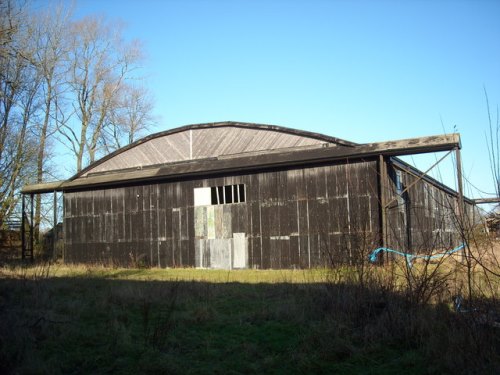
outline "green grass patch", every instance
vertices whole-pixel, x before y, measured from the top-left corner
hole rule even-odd
[[[148,373],[199,374],[299,374],[308,373],[370,374],[475,373],[489,373],[498,367],[498,334],[479,325],[475,327],[444,305],[410,305],[402,293],[375,285],[377,278],[367,285],[346,281],[332,282],[340,278],[327,270],[297,271],[247,271],[114,269],[82,267],[52,266],[50,270],[11,268],[0,270],[0,373],[36,373],[65,374],[112,373],[125,374]],[[346,270],[335,271],[345,274]]]

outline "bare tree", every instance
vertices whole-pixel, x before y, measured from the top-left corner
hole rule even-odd
[[[34,164],[34,140],[30,133],[39,106],[38,95],[40,84],[40,76],[30,61],[30,51],[29,46],[32,39],[31,29],[26,26],[26,15],[23,9],[13,2],[5,1],[0,4],[0,8],[5,11],[0,16],[0,23],[2,50],[0,58],[0,112],[0,224],[10,216],[19,198],[19,188],[32,179],[32,168]]]
[[[136,67],[141,57],[141,48],[137,43],[125,44],[121,37],[122,29],[119,25],[105,22],[103,18],[87,17],[73,24],[70,43],[70,65],[68,85],[74,100],[73,108],[76,118],[61,125],[59,129],[68,146],[76,158],[76,168],[79,172],[83,167],[86,157],[89,163],[93,162],[100,151],[101,140],[105,130],[110,122],[110,114],[119,104],[117,98],[119,92],[127,80],[132,78],[132,73]]]
[[[43,12],[35,12],[21,1],[11,0],[0,0],[0,224],[13,212],[20,197],[20,188],[27,183],[41,183],[53,175],[50,164],[52,139],[62,141],[72,152],[75,157],[77,171],[81,170],[86,162],[92,162],[103,153],[132,141],[153,121],[151,114],[152,102],[145,89],[130,81],[139,79],[134,75],[142,56],[142,50],[138,42],[126,43],[122,40],[122,26],[94,16],[72,22],[70,8],[64,5],[52,6]],[[41,197],[37,195],[35,203],[35,227],[39,227],[45,208]]]
[[[490,166],[495,187],[495,192],[497,197],[500,197],[500,122],[499,109],[497,105],[496,110],[496,120],[494,117],[492,120],[492,115],[487,92],[485,87],[484,92],[487,106],[488,124],[489,125],[488,132],[486,136],[486,141],[488,149],[490,162]]]
[[[124,85],[118,94],[118,105],[110,114],[110,126],[107,127],[102,139],[106,152],[111,152],[127,144],[133,143],[156,123],[156,119],[153,114],[154,103],[151,95],[145,87],[134,85]]]
[[[50,154],[48,149],[50,138],[55,134],[57,127],[55,123],[55,112],[60,109],[55,106],[62,101],[58,99],[64,89],[64,81],[67,71],[67,40],[66,36],[69,25],[69,18],[72,12],[62,5],[58,5],[54,8],[32,15],[30,24],[33,28],[33,44],[32,63],[41,77],[40,98],[43,103],[41,110],[41,119],[35,130],[38,142],[36,180],[37,184],[43,182],[48,171],[47,164]],[[39,227],[41,219],[42,195],[37,195],[35,201],[35,225]]]

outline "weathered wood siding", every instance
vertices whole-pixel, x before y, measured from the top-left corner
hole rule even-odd
[[[457,196],[446,191],[395,166],[390,166],[389,171],[389,197],[388,202],[392,201],[387,210],[388,246],[394,249],[416,253],[428,253],[433,251],[453,248],[462,242],[462,237],[458,226],[459,220],[458,201]],[[472,204],[465,204],[465,219],[471,223],[474,219],[474,212]],[[398,193],[398,180],[400,180],[400,188]],[[409,187],[407,192],[399,193]]]
[[[142,264],[163,267],[208,267],[222,261],[224,267],[244,264],[250,268],[306,268],[345,262],[364,256],[380,242],[377,166],[376,161],[366,161],[223,177],[181,181],[77,192],[66,192],[64,196],[65,262],[111,263],[125,266]],[[246,184],[246,202],[221,205],[194,206],[194,188],[235,184]],[[230,261],[220,256],[221,252],[231,257]],[[244,247],[246,254],[233,252]]]
[[[327,144],[331,147],[337,147],[336,143],[323,140],[264,128],[250,127],[219,126],[206,128],[192,129],[155,138],[124,151],[92,168],[85,174],[115,170],[176,162],[260,151],[268,153],[273,150],[296,147],[317,146]]]

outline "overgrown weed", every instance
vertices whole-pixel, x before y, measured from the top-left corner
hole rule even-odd
[[[464,294],[464,312],[454,312],[452,298],[465,282],[461,263],[449,258],[441,263],[414,263],[409,275],[406,263],[393,262],[387,265],[339,266],[331,269],[276,271],[241,271],[126,269],[52,264],[0,269],[0,369],[2,373],[96,372],[100,371],[130,373],[157,371],[174,373],[195,372],[201,373],[224,372],[238,368],[242,372],[324,373],[329,372],[357,373],[369,370],[373,373],[437,373],[495,373],[499,365],[499,332],[483,315],[498,305],[493,281],[480,272],[473,284],[478,288],[474,308],[469,308]]]

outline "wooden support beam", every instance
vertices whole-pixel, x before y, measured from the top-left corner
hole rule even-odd
[[[426,177],[428,172],[434,168],[436,166],[449,155],[452,151],[450,151],[444,155],[429,168],[419,176],[414,176],[418,178],[417,179],[403,190],[400,194],[401,196],[404,194],[419,182]],[[390,201],[386,203],[386,207],[393,203],[393,202],[397,200],[397,198],[395,198]],[[462,201],[463,199],[463,194],[462,196]]]
[[[25,194],[22,194],[22,209],[21,228],[21,250],[22,254],[21,254],[23,261],[25,258],[26,247],[25,234]]]
[[[57,191],[54,191],[53,194],[53,248],[53,252],[52,256],[53,260],[56,260],[57,256],[56,246],[57,240]]]
[[[31,261],[35,260],[34,259],[34,195],[33,193],[29,195],[31,196],[30,203],[31,207],[30,208],[30,253]]]
[[[64,181],[53,181],[55,182],[51,182],[29,185],[24,186],[21,193],[27,194],[31,194],[35,193],[36,194],[49,193],[55,191],[61,191],[61,189],[60,188]]]
[[[457,171],[457,185],[458,195],[457,197],[458,201],[458,205],[460,225],[460,228],[463,234],[464,232],[465,226],[464,200],[463,189],[462,168],[460,148],[456,148],[455,151]]]
[[[417,138],[387,142],[363,144],[352,147],[328,147],[303,150],[289,150],[282,152],[267,153],[249,156],[244,154],[214,158],[210,160],[197,160],[168,164],[162,166],[148,167],[133,171],[117,171],[82,177],[57,184],[57,190],[71,190],[80,189],[92,186],[109,186],[118,184],[142,181],[177,179],[186,176],[203,176],[224,173],[267,170],[271,168],[296,167],[334,161],[372,158],[376,158],[380,155],[387,156],[393,156],[444,151],[448,151],[460,146],[460,139],[458,134]],[[37,192],[48,189],[47,186],[32,185],[24,188],[24,192]]]
[[[386,161],[383,155],[379,155],[378,164],[379,187],[380,191],[380,208],[381,226],[380,230],[381,234],[381,247],[387,247],[387,209],[386,205],[387,197],[387,166]]]
[[[462,253],[462,262],[466,261],[467,262],[469,288],[469,297],[471,292],[471,279],[470,274],[471,270],[470,259],[466,256],[468,249],[466,242],[465,231],[465,213],[463,189],[462,170],[462,166],[460,149],[457,147],[455,150],[456,163],[457,173],[457,187],[458,193],[457,197],[458,209],[458,220],[459,234],[461,237],[461,241],[465,246],[464,250]]]
[[[473,203],[477,205],[478,204],[485,204],[500,203],[500,198],[498,197],[494,198],[487,198],[475,199],[474,198]]]

